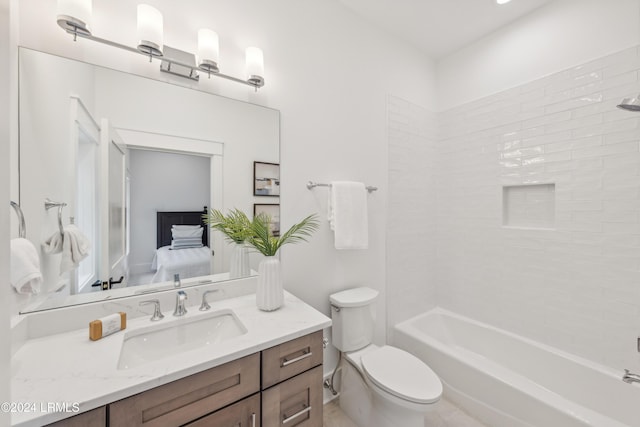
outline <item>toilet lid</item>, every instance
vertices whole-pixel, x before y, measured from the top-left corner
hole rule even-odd
[[[435,402],[439,400],[443,391],[441,382],[435,373],[424,363],[416,357],[400,349],[390,346],[385,346],[362,356],[361,362],[366,375],[374,384],[387,392],[407,401],[426,404]]]

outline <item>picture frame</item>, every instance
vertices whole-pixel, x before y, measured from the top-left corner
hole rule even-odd
[[[254,183],[254,188],[253,192],[254,196],[280,197],[280,167],[279,163],[271,163],[254,161],[254,175],[253,179]]]
[[[273,237],[279,237],[280,233],[280,204],[254,204],[254,218],[261,213],[267,213],[271,218],[270,230]]]

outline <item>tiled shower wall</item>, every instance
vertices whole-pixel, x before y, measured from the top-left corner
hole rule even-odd
[[[416,315],[436,305],[436,285],[435,278],[436,256],[436,240],[435,133],[435,114],[398,97],[388,96],[387,103],[389,184],[389,203],[386,250],[387,264],[387,313],[388,339],[392,336],[392,326],[399,322]]]
[[[623,97],[639,93],[640,51],[635,47],[438,114],[437,161],[421,169],[429,183],[432,167],[436,167],[437,195],[434,200],[430,183],[412,200],[396,171],[393,166],[405,167],[392,152],[402,148],[403,135],[396,136],[390,120],[391,207],[390,220],[409,208],[413,217],[430,216],[437,199],[437,304],[620,370],[626,367],[639,370],[640,362],[635,343],[640,331],[640,113],[625,112],[614,107]],[[503,185],[555,184],[555,215],[551,229],[503,227]],[[434,267],[423,252],[423,234],[399,243],[390,232],[389,276],[392,268],[421,270],[416,275]],[[390,301],[389,309],[398,321],[404,314],[403,302],[414,312],[415,298],[433,300],[432,275],[426,274],[421,287],[388,281],[388,292],[416,292]],[[414,257],[395,259],[391,245],[420,251]],[[418,138],[405,150],[431,150],[431,145]],[[418,176],[419,160],[405,156],[413,176]],[[393,203],[404,199],[404,209]]]

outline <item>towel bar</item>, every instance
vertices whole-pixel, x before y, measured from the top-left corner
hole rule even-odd
[[[58,224],[60,233],[63,237],[64,233],[64,228],[62,220],[62,210],[67,204],[63,202],[57,202],[53,201],[48,198],[46,199],[45,200],[45,209],[48,210],[55,207],[58,207]]]
[[[10,205],[12,206],[15,211],[18,217],[19,223],[19,237],[22,238],[26,238],[26,225],[24,217],[24,215],[20,206],[20,205],[12,201],[10,201]]]
[[[316,187],[331,187],[331,184],[323,183],[317,183],[312,181],[308,181],[306,185],[309,190]],[[369,194],[370,193],[371,193],[378,190],[378,188],[373,186],[367,186],[365,187]]]

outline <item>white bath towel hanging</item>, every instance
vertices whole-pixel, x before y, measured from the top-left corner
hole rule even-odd
[[[43,247],[46,253],[52,254],[61,253],[62,255],[60,270],[60,274],[77,268],[80,262],[89,255],[90,243],[87,237],[74,225],[70,224],[64,228],[64,236],[57,231],[43,243]]]
[[[365,185],[359,182],[341,181],[336,181],[331,183],[329,192],[328,215],[330,227],[334,232],[335,249],[368,249],[368,224],[367,201],[367,191]]]
[[[43,279],[40,267],[40,262],[37,250],[33,244],[28,240],[24,238],[18,238],[10,240],[10,283],[19,294],[36,294],[40,292]]]

